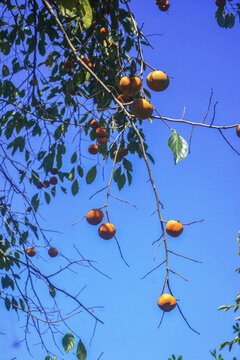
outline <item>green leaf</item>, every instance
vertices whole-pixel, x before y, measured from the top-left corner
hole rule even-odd
[[[221,9],[220,7],[216,10],[215,15],[215,17],[219,26],[221,27],[225,27],[225,11],[223,7]]]
[[[131,185],[132,181],[132,175],[128,170],[127,172],[128,184]]]
[[[86,176],[86,183],[89,184],[90,184],[95,180],[97,172],[96,165],[92,167],[88,172]]]
[[[77,349],[77,356],[78,360],[86,360],[87,356],[87,352],[85,347],[80,338]]]
[[[77,154],[78,153],[74,152],[71,158],[71,163],[75,163],[77,159]]]
[[[83,23],[83,27],[86,29],[87,29],[91,26],[93,18],[92,10],[90,4],[88,0],[79,0],[80,6],[81,18]]]
[[[78,193],[79,189],[79,185],[77,180],[76,178],[72,185],[71,189],[72,193],[74,196]]]
[[[120,191],[124,186],[126,182],[126,177],[124,173],[119,177],[117,184]]]
[[[55,299],[56,293],[56,291],[54,287],[52,287],[54,286],[50,284],[49,287],[49,293],[53,299],[54,297]]]
[[[234,26],[235,22],[235,17],[231,12],[229,15],[228,13],[225,17],[225,28],[232,28]]]
[[[130,71],[131,75],[135,75],[135,74],[137,70],[136,65],[136,63],[133,59],[130,66]]]
[[[2,75],[3,77],[7,77],[9,74],[9,70],[7,66],[5,65],[3,65],[2,70]]]
[[[22,310],[25,310],[25,303],[21,298],[19,299]]]
[[[66,353],[70,352],[73,348],[75,344],[75,338],[71,332],[69,332],[63,337],[62,341],[62,345]]]
[[[123,164],[124,168],[128,171],[133,171],[132,164],[130,161],[124,158],[123,160]]]
[[[188,145],[184,138],[182,138],[174,129],[173,132],[169,138],[168,141],[168,146],[172,151],[174,155],[175,164],[177,164],[180,160],[185,158],[187,156],[188,150]]]
[[[46,192],[44,192],[45,199],[47,204],[49,204],[51,199],[50,195]]]
[[[113,178],[115,182],[118,182],[118,180],[121,174],[121,165],[119,168],[114,171]]]
[[[11,306],[11,302],[10,302],[9,298],[5,298],[5,306],[8,311],[9,311]]]
[[[78,164],[77,169],[78,173],[80,177],[83,177],[83,168],[79,165]]]

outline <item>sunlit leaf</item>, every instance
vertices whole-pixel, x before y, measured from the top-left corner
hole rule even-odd
[[[168,141],[168,146],[172,151],[174,155],[175,164],[179,163],[178,162],[186,157],[188,152],[188,145],[184,138],[182,138],[174,129],[173,132],[169,138]]]
[[[71,332],[69,332],[63,337],[62,341],[62,345],[66,353],[70,352],[73,348],[75,344],[75,338]]]

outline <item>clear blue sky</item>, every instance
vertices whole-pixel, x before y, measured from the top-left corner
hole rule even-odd
[[[107,184],[110,168],[106,170],[105,182],[101,179],[99,166],[97,181],[88,186],[82,182],[77,197],[65,196],[59,192],[54,202],[48,206],[44,205],[41,211],[46,227],[58,230],[64,234],[52,234],[52,243],[63,254],[72,258],[79,257],[72,246],[76,245],[86,257],[98,261],[98,267],[113,279],[108,279],[93,271],[83,267],[75,267],[76,275],[69,272],[55,280],[57,284],[76,293],[87,284],[80,300],[87,306],[104,305],[104,309],[100,309],[95,313],[106,323],[98,326],[91,347],[89,343],[95,323],[84,313],[73,318],[69,322],[73,330],[80,336],[88,351],[88,360],[96,360],[103,351],[103,360],[167,360],[171,354],[182,355],[184,360],[204,360],[211,359],[209,351],[219,346],[220,342],[233,338],[232,327],[234,316],[231,312],[225,313],[216,311],[220,305],[231,304],[239,291],[239,277],[234,271],[239,265],[236,238],[240,229],[239,206],[239,157],[230,148],[218,132],[210,129],[194,128],[191,154],[175,167],[172,154],[167,145],[170,130],[158,119],[151,123],[144,121],[144,129],[149,144],[149,151],[157,161],[152,170],[161,201],[164,205],[163,216],[165,220],[178,219],[184,223],[204,218],[205,222],[185,227],[181,237],[168,239],[169,249],[204,262],[200,265],[174,256],[170,256],[170,268],[191,280],[187,282],[172,274],[170,280],[171,288],[191,326],[200,332],[199,337],[189,329],[177,309],[166,315],[160,329],[157,329],[161,314],[156,301],[161,294],[165,273],[164,268],[157,270],[144,280],[139,280],[144,274],[162,261],[164,254],[161,246],[156,261],[152,260],[155,249],[151,244],[160,235],[160,226],[156,215],[150,216],[156,208],[154,194],[149,182],[146,167],[143,161],[130,154],[128,158],[134,165],[133,182],[131,187],[126,187],[120,193],[114,183],[112,193],[135,204],[138,210],[110,198],[110,216],[117,229],[117,236],[130,267],[126,267],[120,258],[115,242],[99,239],[96,227],[88,225],[85,220],[75,226],[71,225],[92,208],[103,206],[106,194],[102,193],[89,200],[89,196]],[[172,77],[169,88],[163,93],[152,93],[152,102],[162,115],[172,118],[180,118],[186,104],[185,120],[201,121],[205,115],[211,90],[214,90],[213,103],[217,101],[215,125],[240,123],[239,110],[240,76],[239,65],[240,51],[239,44],[240,26],[238,22],[232,30],[224,30],[219,27],[214,19],[216,7],[214,1],[172,1],[168,13],[159,12],[154,0],[133,0],[131,6],[139,26],[144,22],[143,32],[148,35],[154,49],[146,48],[144,54],[146,61],[154,67],[164,71]],[[16,315],[8,313],[2,308],[0,330],[10,335],[0,337],[3,360],[18,359],[31,359],[23,343],[17,348],[12,345],[23,338],[24,334]],[[43,264],[46,272],[57,269],[65,262],[61,256],[50,261],[43,251],[42,255],[47,260],[37,259],[38,264]],[[40,341],[33,335],[31,346],[35,360],[44,359],[46,352],[36,345]],[[188,142],[191,129],[189,125],[170,123]],[[233,129],[223,132],[240,152],[240,140]],[[57,294],[57,301],[63,301],[65,315],[70,311],[69,302]],[[230,352],[226,351],[225,360],[229,360],[238,355],[237,348]],[[89,169],[89,160],[83,159],[82,166]],[[87,155],[87,143],[83,143],[82,152]],[[66,355],[63,359],[75,359],[73,355]],[[213,113],[211,108],[207,122],[211,119]],[[56,337],[61,345],[61,335]]]

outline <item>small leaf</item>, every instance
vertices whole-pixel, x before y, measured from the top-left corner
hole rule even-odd
[[[77,169],[78,173],[80,177],[83,177],[83,168],[79,165],[78,164]]]
[[[168,141],[168,146],[172,151],[174,155],[175,164],[177,164],[180,160],[185,158],[187,156],[188,150],[188,145],[184,138],[182,138],[174,129],[173,132],[169,138]]]
[[[127,172],[128,184],[131,185],[132,181],[132,175],[128,170]]]
[[[78,193],[79,189],[79,185],[77,180],[76,178],[72,185],[71,189],[72,193],[74,196]]]
[[[118,167],[119,168],[115,170],[113,176],[114,181],[117,182],[121,174],[121,167],[122,166]]]
[[[75,338],[71,332],[69,332],[63,337],[62,341],[62,345],[66,353],[70,352],[73,348],[75,344]]]
[[[71,158],[71,163],[75,163],[77,159],[77,154],[78,153],[74,152]]]
[[[88,172],[86,176],[86,180],[87,184],[90,184],[95,180],[97,172],[96,165],[92,167]]]
[[[2,75],[3,77],[7,77],[9,74],[9,70],[7,66],[5,65],[3,65],[2,70]]]
[[[78,360],[86,360],[87,356],[87,352],[85,347],[80,338],[77,349],[77,356]]]
[[[120,191],[124,186],[126,182],[126,177],[124,173],[119,177],[117,184]]]
[[[45,199],[47,204],[49,204],[51,199],[49,194],[46,192],[44,192]]]
[[[50,284],[49,287],[49,293],[53,299],[54,297],[55,299],[56,294],[55,287],[54,289],[53,285]]]
[[[10,302],[9,298],[5,298],[5,306],[8,311],[9,311],[11,306],[11,302]]]
[[[124,158],[123,160],[123,164],[124,168],[128,171],[133,171],[132,164],[130,161]]]

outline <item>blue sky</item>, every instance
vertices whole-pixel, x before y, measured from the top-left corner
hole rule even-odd
[[[97,236],[97,227],[91,226],[84,220],[75,226],[71,225],[92,208],[103,206],[106,194],[102,193],[89,200],[93,193],[107,184],[111,166],[107,167],[105,181],[100,176],[100,166],[96,181],[88,186],[82,182],[77,197],[67,196],[59,192],[53,204],[43,206],[41,213],[44,219],[43,224],[62,233],[52,235],[52,243],[63,254],[72,258],[78,257],[73,244],[88,258],[98,261],[98,267],[113,279],[109,280],[89,268],[75,267],[76,274],[69,272],[56,279],[56,284],[67,289],[69,284],[72,293],[76,293],[87,284],[82,294],[81,301],[88,306],[105,305],[95,313],[106,323],[98,326],[91,347],[89,343],[95,323],[84,313],[69,320],[70,326],[82,340],[88,351],[88,360],[96,360],[103,351],[102,360],[131,360],[136,359],[167,360],[171,354],[182,355],[184,360],[203,360],[211,358],[209,351],[225,340],[233,338],[232,327],[234,316],[231,312],[225,313],[216,311],[220,305],[232,303],[239,290],[239,277],[234,271],[239,265],[236,237],[240,229],[239,216],[239,156],[233,152],[217,131],[212,129],[194,128],[191,153],[186,159],[174,166],[173,156],[167,145],[171,131],[158,118],[151,124],[146,120],[143,126],[149,146],[149,151],[157,161],[152,170],[161,201],[164,205],[163,220],[178,219],[184,223],[205,218],[204,222],[185,227],[181,237],[168,239],[169,249],[204,262],[200,265],[171,255],[169,260],[171,268],[191,281],[187,282],[172,274],[170,278],[171,288],[189,322],[201,335],[196,335],[187,326],[177,309],[166,315],[160,329],[156,329],[162,314],[157,305],[157,300],[161,293],[165,276],[164,267],[157,270],[144,280],[139,279],[164,259],[164,250],[161,246],[156,259],[153,263],[155,248],[150,244],[160,236],[160,225],[156,215],[150,216],[156,208],[154,194],[149,182],[146,167],[143,161],[130,154],[128,158],[134,165],[133,184],[119,192],[114,183],[111,193],[137,205],[138,210],[111,198],[109,210],[112,223],[116,226],[118,239],[130,268],[126,267],[120,257],[114,240],[104,241]],[[239,68],[239,37],[240,27],[238,22],[232,30],[221,29],[216,22],[214,16],[216,8],[214,1],[172,1],[169,11],[165,13],[159,11],[154,1],[132,0],[131,6],[139,26],[144,22],[143,30],[155,49],[146,48],[144,54],[148,63],[172,76],[169,88],[163,93],[152,93],[152,102],[162,115],[172,118],[180,118],[186,104],[186,121],[202,121],[206,111],[211,90],[213,89],[213,104],[217,101],[215,125],[227,125],[240,123],[239,108],[240,73]],[[23,343],[16,349],[12,345],[23,338],[22,322],[18,323],[16,314],[8,314],[2,309],[2,321],[0,325],[0,332],[6,332],[10,336],[0,336],[1,347],[5,360],[15,358],[19,360],[30,358]],[[47,271],[55,271],[65,262],[61,256],[49,260],[42,249],[42,258],[35,260]],[[36,345],[39,341],[33,332],[31,343],[34,359],[44,359],[46,352]],[[189,125],[170,123],[172,127],[188,141],[191,129]],[[240,151],[240,140],[233,129],[223,132],[235,147]],[[57,301],[62,301],[66,315],[72,308],[66,299],[57,294]],[[237,349],[233,348],[232,353],[225,352],[224,360],[229,360],[238,355]],[[83,168],[89,169],[89,161],[83,158]],[[87,155],[87,144],[83,143],[83,154]],[[213,113],[211,108],[206,123],[210,121]],[[61,335],[56,335],[57,340],[61,346]],[[66,355],[64,359],[74,359],[73,355]]]

